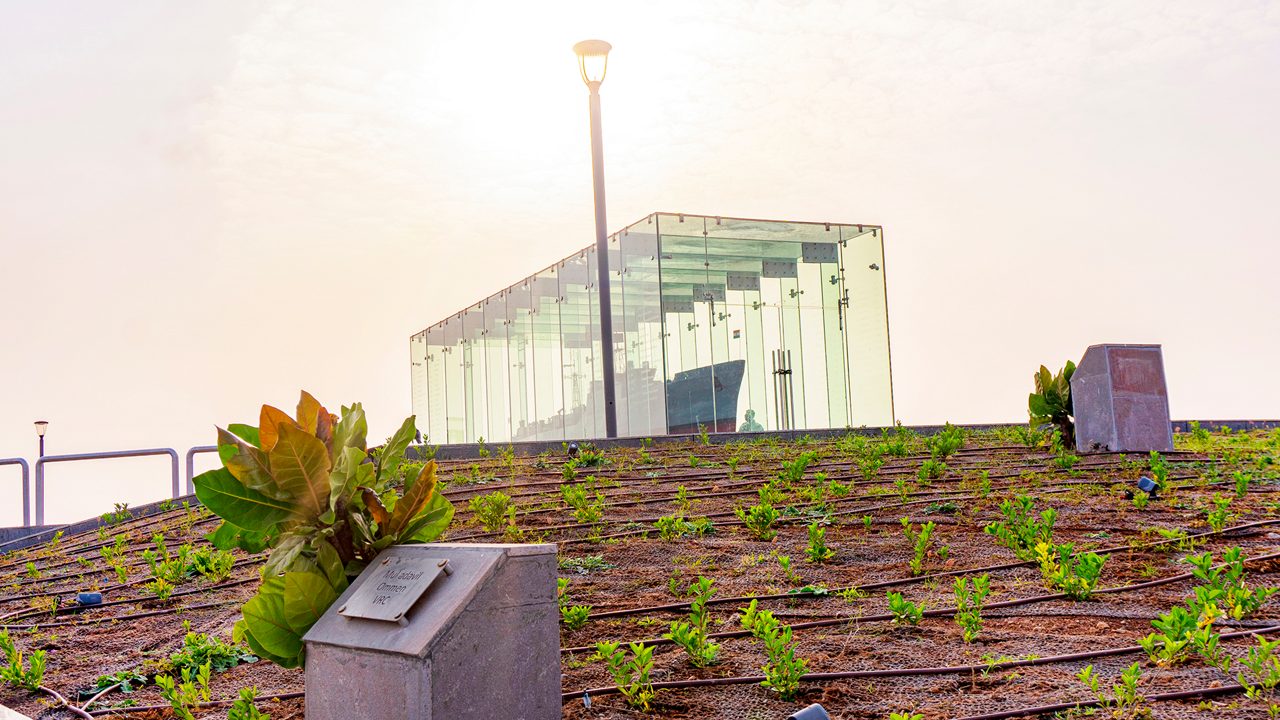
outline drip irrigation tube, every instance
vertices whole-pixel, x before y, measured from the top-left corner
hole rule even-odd
[[[87,713],[82,716],[90,718],[118,713],[136,713],[168,710],[172,708],[169,704],[162,705],[137,706],[96,710]],[[296,699],[304,697],[304,692],[298,691],[294,692],[278,693],[264,695],[260,695],[255,698],[255,704],[263,701]],[[221,707],[233,704],[237,699],[214,700],[200,703],[193,707],[201,709]]]
[[[1036,565],[1035,561],[1020,561],[975,568],[964,568],[905,578],[901,578],[860,585],[829,589],[826,594],[834,594],[848,590],[873,590],[928,581],[934,579],[967,575],[1005,570]],[[1280,519],[1269,519],[1228,527],[1220,531],[1210,531],[1189,535],[1185,537],[1155,541],[1135,546],[1125,545],[1097,549],[1091,552],[1102,554],[1149,549],[1192,539],[1216,536],[1225,536],[1230,533],[1280,523]],[[591,613],[590,620],[660,612],[686,610],[692,605],[688,602],[668,604]],[[714,598],[707,599],[706,605],[738,603],[754,600],[769,600],[819,596],[817,592],[809,591]]]
[[[1138,653],[1144,651],[1140,645],[1122,647],[1030,659],[1012,660],[1000,663],[916,668],[892,668],[877,670],[842,671],[819,673],[808,673],[800,677],[800,681],[812,682],[847,679],[961,674],[986,672],[1032,666],[1055,664]],[[766,679],[764,675],[751,675],[692,680],[656,682],[651,686],[656,690],[759,683]],[[615,694],[619,692],[618,686],[604,686],[574,692],[562,693],[562,701],[576,699],[588,694],[593,696]],[[1220,634],[1219,638],[1224,640],[1250,636],[1268,634],[1280,631],[1280,624],[1252,630]],[[1017,717],[1017,714],[999,717]]]
[[[883,622],[895,618],[890,612],[873,615],[841,617],[791,624],[792,631],[854,623]],[[1192,579],[1194,575],[1188,572],[1139,583],[1094,590],[1092,595],[1117,594],[1152,588]],[[1000,609],[1070,598],[1066,593],[1051,593],[1042,595],[985,604],[984,609]],[[737,630],[708,633],[707,638],[736,638],[751,635],[749,630]],[[958,608],[950,607],[923,611],[923,617],[942,617],[954,615]],[[672,640],[664,637],[639,640],[643,644],[657,646],[675,644]],[[1243,559],[1247,563],[1280,558],[1280,551]],[[594,646],[580,646],[560,650],[562,655],[593,650]],[[796,597],[797,595],[784,595],[781,597]],[[1225,567],[1225,563],[1213,567]],[[868,589],[872,586],[861,586]]]

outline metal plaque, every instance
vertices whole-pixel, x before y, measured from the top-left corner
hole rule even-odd
[[[802,260],[807,263],[834,263],[838,261],[837,252],[837,248],[835,243],[816,242],[804,242],[802,245]]]
[[[755,273],[735,272],[731,271],[726,273],[726,282],[729,290],[740,291],[760,291],[760,278],[759,274]]]
[[[384,559],[337,612],[347,618],[360,618],[405,624],[408,612],[435,580],[442,574],[451,574],[447,559],[391,556]]]
[[[705,302],[710,301],[721,302],[725,302],[725,286],[713,284],[694,284],[692,288],[693,298],[694,302]]]
[[[766,278],[797,278],[797,265],[795,261],[775,260],[773,261],[762,261],[762,276]]]

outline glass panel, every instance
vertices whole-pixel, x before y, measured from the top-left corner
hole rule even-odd
[[[508,378],[508,347],[505,293],[500,293],[483,302],[484,318],[483,344],[485,349],[487,409],[489,424],[486,440],[492,442],[507,442],[511,437]]]
[[[475,442],[488,435],[487,386],[487,362],[484,344],[484,312],[481,305],[476,305],[466,311],[463,318],[464,327],[463,350],[463,378],[465,398],[466,429],[465,442]]]
[[[842,251],[845,270],[845,288],[848,294],[844,315],[849,374],[849,392],[851,408],[850,424],[854,426],[888,426],[894,423],[885,281],[882,231],[878,228],[845,226],[842,230],[847,241]]]
[[[666,434],[665,398],[663,391],[662,318],[659,288],[658,244],[656,228],[651,220],[630,227],[620,234],[622,321],[616,329],[623,332],[625,339],[621,361],[625,366],[619,377],[625,379],[626,408],[620,403],[619,431],[622,435],[622,416],[626,417],[626,434],[637,437]]]
[[[598,347],[598,310],[593,300],[592,282],[593,276],[594,252],[583,252],[564,261],[560,269],[560,305],[563,348],[563,438],[584,438],[596,436],[597,416],[595,405],[599,393],[594,382],[597,372],[593,358]]]
[[[762,430],[768,413],[766,359],[762,334],[761,279],[762,257],[765,250],[763,242],[736,238],[724,239],[716,237],[718,228],[709,220],[706,245],[707,285],[702,291],[713,311],[709,319],[711,344],[715,367],[716,430],[721,432]]]
[[[445,321],[442,329],[444,336],[445,373],[446,401],[445,413],[446,419],[446,442],[452,443],[466,442],[466,395],[464,382],[462,332],[463,323],[461,313]]]
[[[428,382],[427,377],[428,371],[426,359],[427,354],[426,335],[425,331],[411,337],[410,345],[411,367],[411,404],[417,429],[422,433],[428,425]]]
[[[506,314],[508,322],[508,346],[509,350],[508,369],[512,436],[514,440],[536,440],[536,420],[534,410],[534,362],[532,324],[533,326],[532,308],[531,281],[527,280],[508,291]]]
[[[533,277],[532,298],[534,308],[531,319],[534,402],[534,438],[540,440],[562,439],[564,435],[563,376],[562,369],[561,306],[559,291],[558,269],[552,266]]]
[[[446,403],[447,387],[445,376],[445,363],[447,356],[442,325],[426,330],[427,399],[428,403],[426,410],[427,423],[425,429],[426,436],[433,443],[448,442]]]
[[[661,215],[658,221],[661,301],[667,336],[665,388],[668,433],[697,433],[700,425],[711,432],[718,426],[711,332],[716,293],[709,289],[704,218]]]

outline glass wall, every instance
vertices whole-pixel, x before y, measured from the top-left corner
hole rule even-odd
[[[613,352],[619,436],[714,432],[892,425],[893,413],[882,230],[875,226],[750,220],[656,213],[609,238],[609,273],[614,333],[608,340],[600,333],[598,263],[593,245],[411,337],[411,387],[420,430],[433,442],[548,440],[602,437],[605,431],[601,352]]]

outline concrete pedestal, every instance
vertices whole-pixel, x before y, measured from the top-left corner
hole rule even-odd
[[[1133,345],[1107,344],[1089,347],[1071,379],[1077,449],[1082,452],[1111,451],[1144,452],[1173,450],[1173,441],[1161,347],[1157,345]]]
[[[562,718],[555,545],[505,545],[433,544],[397,546],[385,550],[306,634],[306,713],[309,720],[348,720],[354,718],[391,718],[410,720],[550,720]],[[386,582],[374,577],[386,558],[447,558],[451,574],[438,576],[399,623],[350,616],[364,594],[360,590],[365,581]]]

